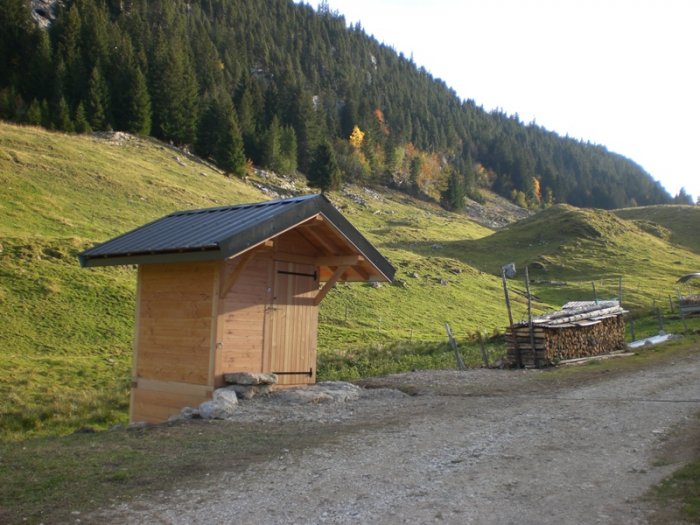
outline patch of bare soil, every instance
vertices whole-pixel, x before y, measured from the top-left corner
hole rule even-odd
[[[526,218],[534,213],[530,210],[522,208],[496,194],[482,189],[481,193],[484,200],[484,204],[468,199],[466,201],[464,210],[469,218],[480,225],[496,230],[501,229],[510,224]]]
[[[682,456],[659,461],[659,453],[700,408],[700,355],[696,351],[650,367],[571,381],[537,371],[477,370],[415,372],[362,382],[366,388],[357,400],[344,403],[294,405],[274,402],[274,398],[253,402],[236,415],[241,423],[256,425],[261,434],[284,425],[299,425],[299,447],[277,449],[271,459],[213,473],[209,477],[184,480],[177,489],[118,504],[82,518],[83,522],[158,523],[527,523],[650,523],[659,515],[653,504],[641,498],[649,488],[678,468]]]

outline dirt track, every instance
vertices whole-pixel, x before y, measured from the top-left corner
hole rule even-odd
[[[675,430],[692,421],[700,408],[700,352],[657,366],[607,377],[560,384],[542,373],[518,371],[418,372],[373,381],[371,386],[398,386],[417,395],[409,397],[371,390],[361,400],[335,407],[318,405],[304,408],[293,417],[320,420],[309,424],[309,432],[331,432],[336,436],[323,445],[281,451],[275,460],[249,466],[244,471],[215,474],[206,481],[199,480],[169,493],[114,506],[90,517],[84,516],[83,522],[174,523],[534,523],[602,523],[611,524],[646,523],[655,516],[653,508],[639,499],[647,489],[677,468],[683,454],[660,460],[661,450],[671,442],[681,453],[685,445]],[[291,407],[267,407],[259,431],[264,432],[267,424],[282,424]],[[252,411],[242,411],[240,418],[252,418]]]

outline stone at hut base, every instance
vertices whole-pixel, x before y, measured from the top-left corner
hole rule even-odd
[[[235,391],[228,387],[218,389],[214,391],[212,400],[203,402],[197,409],[201,418],[206,419],[225,419],[233,415],[238,405],[238,397]]]
[[[269,395],[272,390],[272,385],[267,384],[257,385],[240,385],[236,384],[228,387],[235,391],[239,398],[239,399],[243,399],[248,400],[258,396],[265,395]]]
[[[240,385],[271,385],[277,383],[277,376],[272,373],[261,373],[239,372],[231,373],[224,374],[224,381],[229,384]]]

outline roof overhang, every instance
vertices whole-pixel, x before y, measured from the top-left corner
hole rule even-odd
[[[337,273],[343,262],[347,263],[352,261],[337,279],[347,281],[391,281],[395,273],[394,267],[378,251],[330,202],[323,194],[256,204],[173,213],[83,252],[79,256],[80,264],[85,267],[214,261],[235,257],[271,241],[292,230],[299,230],[312,244],[322,246],[321,253],[311,257],[321,269],[321,279],[326,280]],[[208,234],[213,229],[222,230],[213,241]],[[158,246],[161,238],[169,240],[169,246]],[[221,215],[222,220],[215,220],[217,213]],[[197,242],[202,236],[208,242]],[[178,235],[177,227],[184,230]]]

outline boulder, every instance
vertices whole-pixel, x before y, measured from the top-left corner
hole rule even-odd
[[[203,402],[198,408],[199,416],[204,419],[225,419],[233,415],[238,405],[238,397],[235,391],[229,387],[225,387],[214,391],[212,400]]]

